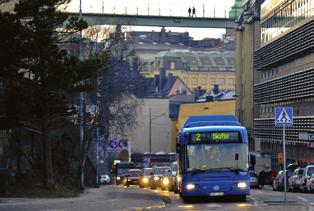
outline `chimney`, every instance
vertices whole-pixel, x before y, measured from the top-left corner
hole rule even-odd
[[[159,92],[156,90],[159,90],[159,75],[154,75],[154,83],[153,81],[155,92]]]
[[[219,93],[219,85],[218,84],[214,84],[213,91],[213,92],[215,95]]]
[[[159,90],[162,90],[164,83],[166,79],[166,72],[165,68],[161,68],[160,70],[159,81]]]
[[[168,88],[170,91],[171,87],[173,80],[173,74],[171,73],[169,73],[167,79]]]

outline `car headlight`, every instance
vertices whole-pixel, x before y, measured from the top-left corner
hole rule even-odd
[[[186,187],[187,190],[193,190],[195,188],[195,184],[187,184]]]
[[[148,183],[148,178],[144,177],[143,180],[144,183]]]
[[[163,180],[163,184],[166,185],[170,184],[169,183],[169,179],[168,178],[164,178]]]
[[[122,179],[118,176],[117,179],[118,180]]]
[[[241,189],[246,189],[247,187],[247,183],[245,182],[238,182],[237,187]]]
[[[159,177],[155,176],[154,179],[155,181],[159,180]]]

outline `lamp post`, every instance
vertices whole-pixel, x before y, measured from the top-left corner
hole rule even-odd
[[[152,120],[156,119],[166,114],[164,113],[163,113],[152,118],[151,115],[151,108],[149,108],[149,157],[151,158],[152,151],[151,148],[152,148],[151,145],[151,138],[152,140],[151,135],[151,128]],[[149,167],[151,164],[149,160],[149,162]]]
[[[84,153],[83,145],[84,137],[84,96],[83,92],[80,92],[79,109],[80,118],[79,122],[80,134],[80,149],[81,153]],[[82,55],[82,31],[80,31],[79,44],[79,58],[81,62],[83,60]],[[83,168],[80,177],[80,188],[83,189],[84,189],[84,171]],[[81,0],[80,0],[79,5],[79,17],[82,18],[82,4]],[[80,83],[83,84],[83,82]]]

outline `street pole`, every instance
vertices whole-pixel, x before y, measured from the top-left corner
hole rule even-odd
[[[84,97],[84,93],[82,92],[80,92],[80,100],[79,107],[80,119],[79,123],[80,133],[80,150],[83,155],[84,152],[83,146],[84,136]],[[79,44],[79,58],[81,62],[83,60],[82,55],[82,31],[80,31]],[[83,189],[84,189],[84,171],[83,168],[81,173],[80,180],[80,188]],[[79,18],[82,18],[82,4],[81,0],[80,0],[79,5]],[[83,82],[80,83],[83,84]]]
[[[285,126],[283,126],[283,157],[284,163],[283,161],[284,169],[283,167],[284,173],[284,201],[286,204],[286,191],[287,189],[286,184],[287,186],[286,181],[286,175],[287,177],[286,172],[286,151],[285,144],[286,146],[285,141]]]
[[[151,117],[151,108],[149,108],[149,155],[151,159],[151,120],[152,122]],[[149,165],[150,167],[150,162]]]

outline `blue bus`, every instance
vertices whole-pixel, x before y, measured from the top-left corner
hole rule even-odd
[[[234,196],[242,201],[246,201],[246,196],[250,194],[250,176],[248,170],[248,138],[246,129],[240,125],[240,124],[234,115],[202,115],[198,116],[190,116],[178,133],[177,142],[177,154],[179,155],[178,188],[179,193],[183,201],[189,201],[193,198],[203,196],[207,197],[222,196]]]

